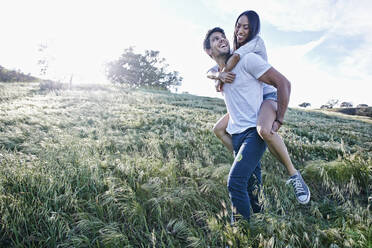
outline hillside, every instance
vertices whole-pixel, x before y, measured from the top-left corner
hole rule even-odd
[[[326,109],[326,111],[337,112],[349,115],[366,116],[372,119],[372,107],[361,107],[359,108],[340,108]]]
[[[299,206],[290,187],[285,186],[287,178],[285,170],[267,151],[262,159],[265,212],[254,215],[250,223],[242,221],[232,228],[229,223],[229,200],[226,185],[227,176],[233,158],[211,132],[214,123],[225,111],[224,102],[219,99],[147,90],[133,90],[111,86],[88,85],[61,91],[40,91],[37,83],[0,84],[0,247],[223,247],[227,246],[240,247],[372,247],[372,124],[366,121],[349,119],[317,112],[291,109],[287,112],[285,125],[280,130],[296,167],[300,169],[312,192],[312,199],[308,205]]]
[[[1,66],[0,67],[0,82],[34,82],[38,80],[38,78],[34,77],[29,74],[25,74],[18,70],[9,70]]]

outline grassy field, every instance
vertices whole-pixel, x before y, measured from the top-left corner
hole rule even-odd
[[[367,120],[358,120],[316,112],[291,109],[287,112],[285,125],[280,130],[296,167],[301,171],[312,192],[310,204],[303,206],[298,204],[290,187],[286,186],[287,175],[284,168],[267,151],[262,159],[264,212],[253,216],[250,222],[241,221],[232,227],[229,223],[230,208],[226,180],[233,158],[211,132],[214,123],[225,111],[224,102],[218,99],[148,90],[131,90],[112,86],[87,85],[59,91],[41,91],[38,83],[0,83],[0,247],[223,247],[227,245],[238,247],[372,247],[372,123]]]

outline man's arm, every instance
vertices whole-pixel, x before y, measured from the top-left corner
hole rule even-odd
[[[274,68],[272,67],[266,71],[262,76],[258,78],[261,81],[274,86],[277,90],[278,98],[278,104],[277,115],[276,120],[278,120],[279,124],[282,124],[284,120],[284,116],[288,106],[290,96],[291,86],[290,82],[279,72]]]

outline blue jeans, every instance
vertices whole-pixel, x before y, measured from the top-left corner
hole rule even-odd
[[[263,100],[272,100],[277,102],[277,91],[273,91],[275,92],[266,93],[268,94],[263,95]]]
[[[232,135],[232,139],[235,155],[236,153],[235,159],[229,174],[228,181],[228,189],[231,201],[233,206],[244,218],[249,219],[250,215],[250,208],[252,205],[253,212],[258,212],[260,208],[258,201],[258,192],[257,185],[261,185],[261,167],[259,162],[266,148],[266,144],[258,134],[255,127],[252,127],[241,133]]]

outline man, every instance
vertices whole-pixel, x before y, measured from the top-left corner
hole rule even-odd
[[[229,120],[227,128],[228,133],[232,135],[232,139],[235,155],[235,159],[229,174],[228,183],[228,189],[232,204],[235,210],[245,218],[249,220],[251,204],[254,212],[259,211],[259,207],[257,203],[257,198],[253,192],[254,190],[252,181],[256,181],[261,182],[261,170],[259,162],[266,148],[265,142],[261,139],[256,130],[257,117],[262,102],[263,90],[263,86],[262,82],[272,85],[277,88],[278,94],[278,107],[276,120],[273,124],[272,131],[277,131],[284,119],[284,115],[288,106],[290,90],[290,82],[269,64],[259,56],[253,53],[247,53],[238,63],[231,72],[236,75],[233,84],[225,84],[223,90],[225,102],[229,115]],[[208,31],[204,41],[204,49],[209,56],[216,61],[219,68],[224,68],[227,60],[230,56],[230,47],[223,30],[219,27]]]

